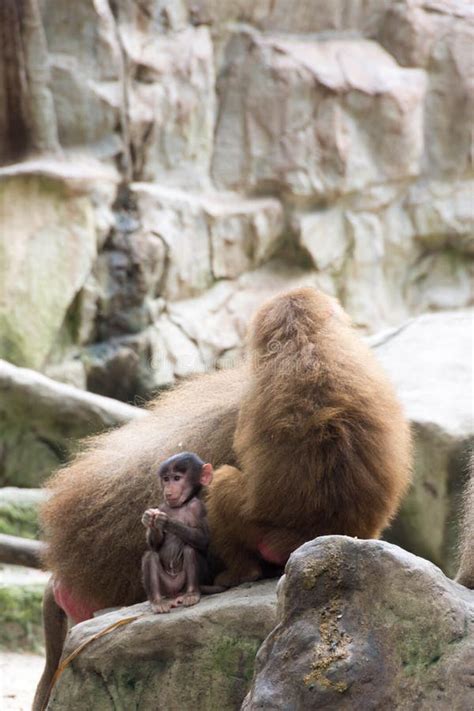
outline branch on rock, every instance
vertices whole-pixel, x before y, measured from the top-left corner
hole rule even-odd
[[[43,542],[4,534],[0,534],[0,563],[18,565],[36,568],[42,568],[41,558],[46,548],[46,544]]]
[[[0,411],[7,412],[9,420],[25,421],[31,426],[36,425],[39,432],[43,433],[54,432],[61,433],[63,438],[80,438],[94,434],[108,427],[120,425],[148,414],[146,410],[109,398],[80,390],[72,386],[57,382],[33,370],[17,367],[6,361],[0,359]]]

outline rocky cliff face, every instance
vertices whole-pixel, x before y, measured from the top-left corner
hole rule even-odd
[[[193,608],[181,608],[168,615],[152,615],[148,602],[101,615],[70,630],[64,656],[70,659],[55,685],[48,707],[49,711],[130,708],[157,708],[157,698],[161,708],[234,711],[309,710],[327,708],[335,711],[377,709],[440,711],[450,708],[468,711],[473,705],[473,631],[474,593],[447,579],[437,567],[388,543],[331,536],[308,542],[292,555],[279,585],[276,601],[274,582],[260,582],[205,599]]]
[[[470,131],[473,103],[472,67],[473,11],[464,0],[293,0],[108,0],[5,0],[0,9],[0,223],[0,357],[100,393],[127,399],[145,395],[188,374],[233,362],[239,355],[246,322],[256,306],[271,293],[301,283],[317,285],[339,296],[359,326],[371,332],[423,311],[462,307],[473,298],[472,153]]]

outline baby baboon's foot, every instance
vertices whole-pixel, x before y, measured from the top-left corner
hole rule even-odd
[[[170,601],[170,607],[172,608],[176,608],[182,606],[184,598],[184,596],[183,595],[179,595],[174,598]]]
[[[200,600],[201,596],[199,592],[195,591],[191,591],[184,594],[182,604],[185,606],[191,606],[197,604]]]
[[[171,601],[167,600],[160,599],[152,602],[151,605],[153,612],[157,614],[169,613],[171,608]]]

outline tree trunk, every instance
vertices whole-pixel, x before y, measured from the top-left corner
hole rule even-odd
[[[18,565],[36,568],[42,568],[41,557],[46,547],[44,542],[3,534],[0,534],[0,563]]]

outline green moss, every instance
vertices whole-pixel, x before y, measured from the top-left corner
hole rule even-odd
[[[34,430],[13,422],[9,422],[0,412],[0,449],[3,455],[0,461],[0,486],[38,487],[61,463],[61,458],[53,448],[52,443],[36,434]]]
[[[238,639],[228,636],[224,636],[216,640],[215,646],[212,651],[212,664],[215,670],[227,677],[238,676],[247,683],[251,681],[253,674],[255,656],[261,644],[261,640],[249,639]]]
[[[40,651],[43,643],[42,622],[42,615],[41,610],[44,587],[40,585],[16,586],[0,586],[0,648],[16,650],[21,649],[35,651]]]
[[[418,676],[422,678],[426,670],[438,663],[450,644],[457,641],[453,636],[449,626],[442,618],[435,625],[431,619],[428,623],[425,616],[422,612],[425,601],[420,601],[415,597],[408,597],[404,591],[394,586],[391,593],[392,604],[390,608],[385,607],[379,610],[374,606],[373,621],[374,628],[397,628],[396,642],[396,649],[392,650],[394,659],[400,666],[404,675],[408,677]]]
[[[397,649],[401,661],[403,672],[408,676],[415,676],[440,660],[443,653],[441,640],[437,632],[407,628],[404,633],[398,639]]]
[[[39,537],[39,507],[45,500],[47,495],[45,490],[37,488],[25,488],[8,487],[0,489],[0,533],[34,539]]]
[[[33,505],[16,505],[12,503],[4,502],[0,500],[0,533],[27,538],[35,539],[39,537],[39,525],[37,508]]]

